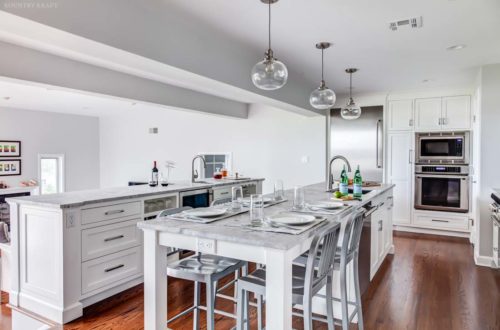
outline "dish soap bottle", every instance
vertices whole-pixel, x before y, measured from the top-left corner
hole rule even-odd
[[[360,173],[360,166],[358,165],[354,175],[353,182],[353,197],[356,198],[361,198],[362,196],[362,177]]]
[[[341,173],[340,183],[339,186],[339,190],[343,197],[348,195],[348,186],[349,180],[347,174],[345,164]]]

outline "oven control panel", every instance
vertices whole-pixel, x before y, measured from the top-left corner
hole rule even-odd
[[[440,174],[463,175],[468,175],[469,173],[469,166],[459,165],[444,165],[446,166],[440,165],[416,165],[415,172],[418,173],[431,173]]]

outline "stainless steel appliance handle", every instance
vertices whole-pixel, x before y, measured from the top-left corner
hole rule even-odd
[[[366,212],[364,214],[364,218],[370,217],[372,213],[374,213],[378,208],[378,206],[370,206],[372,207],[367,206],[363,206],[364,209],[365,207]]]
[[[409,164],[412,164],[412,154],[413,150],[411,148],[409,151],[409,156],[408,160]]]
[[[469,181],[470,179],[468,175],[447,175],[429,174],[416,174],[415,178],[438,178],[457,179],[463,179]]]
[[[381,142],[383,133],[382,130],[382,120],[377,120],[376,137],[376,167],[381,169],[383,165],[381,160],[382,158],[382,151]]]

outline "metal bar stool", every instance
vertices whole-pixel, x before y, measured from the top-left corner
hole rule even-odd
[[[194,312],[193,323],[193,329],[200,329],[199,314],[200,310],[206,310],[207,330],[214,330],[214,314],[219,314],[227,317],[236,318],[236,315],[215,309],[215,298],[219,297],[235,301],[235,298],[218,293],[236,282],[240,269],[243,277],[247,272],[248,262],[214,255],[197,253],[197,254],[177,261],[167,266],[167,275],[173,277],[193,281],[194,283],[194,305],[176,315],[167,321],[167,324],[192,311]],[[232,273],[236,274],[235,278],[221,288],[217,289],[218,281]],[[183,208],[171,209],[162,211],[158,216],[166,216],[177,213],[190,208]],[[201,290],[201,283],[206,283],[206,306],[202,306],[200,302]]]
[[[342,320],[336,320],[336,324],[341,324],[343,330],[349,329],[349,325],[355,316],[358,315],[358,329],[363,330],[364,326],[363,322],[361,296],[359,285],[358,260],[359,252],[359,246],[362,230],[365,210],[360,208],[354,212],[352,216],[347,220],[343,231],[343,236],[341,246],[337,247],[335,257],[334,269],[340,272],[340,278],[341,298],[339,299],[334,297],[330,298],[334,301],[340,302],[342,311]],[[349,301],[347,295],[347,266],[352,261],[353,263],[353,278],[356,302]],[[307,256],[304,254],[293,261],[295,265],[304,265],[307,261]],[[348,305],[355,306],[353,311],[349,316]],[[318,294],[318,296],[328,299],[325,295]],[[324,321],[324,320],[315,318],[315,320]]]
[[[332,301],[331,297],[332,291],[332,278],[334,267],[334,258],[340,233],[340,223],[336,222],[331,222],[323,226],[313,239],[309,251],[307,261],[305,266],[294,265],[292,271],[292,301],[294,305],[299,304],[303,306],[303,310],[304,330],[312,330],[312,298],[326,285],[327,304],[328,314],[328,330],[334,329],[334,322]],[[265,296],[265,281],[266,273],[265,269],[258,269],[251,274],[240,278],[237,283],[238,299],[237,309],[238,307],[237,330],[248,329],[249,325],[248,300],[248,293],[251,292],[260,297]],[[259,321],[259,330],[262,324]],[[318,252],[321,246],[321,253]],[[258,315],[259,319],[262,315]]]

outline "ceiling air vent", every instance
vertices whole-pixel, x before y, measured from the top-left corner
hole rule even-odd
[[[402,28],[421,28],[422,26],[422,22],[423,20],[421,15],[420,17],[416,17],[412,18],[404,19],[392,22],[389,23],[389,27],[392,31],[396,31]]]

